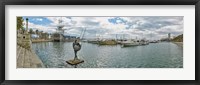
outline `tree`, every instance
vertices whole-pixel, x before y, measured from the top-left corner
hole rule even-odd
[[[183,34],[179,35],[173,39],[172,40],[172,41],[177,42],[183,42]]]
[[[21,30],[19,29],[23,30],[23,21],[24,21],[22,17],[17,17],[17,30]]]
[[[36,32],[37,36],[39,32],[37,29]]]
[[[44,32],[46,33],[42,33],[42,37],[43,39],[47,39],[48,35],[48,33]]]
[[[43,35],[43,31],[40,31],[40,37],[43,38],[42,33]]]
[[[30,28],[29,31],[30,34],[33,34],[34,32],[32,28]]]

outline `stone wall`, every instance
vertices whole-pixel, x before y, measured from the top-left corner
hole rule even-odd
[[[41,60],[40,59],[35,53],[32,49],[32,46],[31,42],[32,44],[30,37],[30,35],[28,33],[24,34],[23,34],[18,33],[17,36],[17,68],[43,68],[45,67]]]

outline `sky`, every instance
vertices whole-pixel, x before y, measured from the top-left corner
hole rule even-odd
[[[84,29],[85,31],[83,38],[110,38],[114,39],[118,38],[119,39],[123,37],[123,38],[132,39],[141,39],[146,38],[144,39],[154,40],[168,37],[168,33],[170,33],[172,37],[177,36],[181,34],[183,34],[183,29],[184,23],[183,16],[140,16],[122,17],[118,16],[106,17],[69,17],[71,16],[63,17],[41,17],[35,16],[33,17],[23,17],[24,20],[23,24],[27,23],[25,22],[26,18],[28,18],[28,28],[30,29],[37,30],[49,33],[55,33],[58,25],[64,25],[63,29],[65,29],[65,31],[64,35],[68,35],[80,37],[83,32]],[[61,22],[63,23],[59,23],[59,20],[63,21]]]

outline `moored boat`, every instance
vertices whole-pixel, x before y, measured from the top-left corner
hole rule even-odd
[[[130,41],[125,41],[121,43],[121,47],[129,47],[136,46],[140,45],[139,40],[136,41],[132,40],[128,40]]]

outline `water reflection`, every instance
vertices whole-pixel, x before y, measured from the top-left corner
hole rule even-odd
[[[123,48],[122,49],[120,45],[108,46],[99,46],[95,44],[86,43],[82,43],[82,48],[78,53],[78,58],[83,59],[85,62],[78,65],[74,65],[72,66],[66,63],[66,60],[69,60],[74,58],[74,53],[73,49],[72,44],[71,42],[42,42],[40,43],[33,43],[33,45],[32,46],[36,53],[41,59],[46,66],[50,68],[182,68],[183,66],[183,48],[173,43],[166,42],[160,43],[154,43],[147,45],[143,46],[139,46]]]

